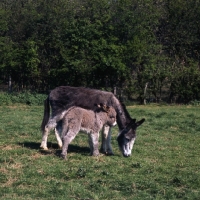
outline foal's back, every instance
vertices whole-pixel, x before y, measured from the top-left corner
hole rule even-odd
[[[78,131],[82,129],[85,129],[86,132],[89,132],[90,130],[95,128],[96,123],[95,123],[97,119],[96,120],[96,115],[94,111],[90,110],[88,110],[78,107],[72,107],[65,115],[63,119],[63,127],[63,132],[69,130]],[[68,129],[66,130],[64,130],[64,129]]]
[[[89,133],[95,133],[99,132],[102,127],[106,124],[110,126],[114,126],[116,123],[116,112],[114,108],[108,106],[102,105],[98,107],[96,111],[95,111],[84,109],[80,107],[73,107],[68,110],[65,115],[63,119],[63,133],[65,133],[69,131],[72,132],[77,132],[81,130],[82,131]]]

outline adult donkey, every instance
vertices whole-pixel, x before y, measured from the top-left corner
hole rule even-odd
[[[40,148],[47,149],[47,138],[50,130],[55,128],[55,133],[59,146],[62,147],[62,142],[56,128],[58,122],[62,120],[66,112],[70,107],[75,106],[84,108],[92,110],[95,110],[97,104],[103,103],[108,106],[112,106],[115,110],[117,114],[117,122],[119,129],[119,134],[117,140],[118,140],[118,144],[124,156],[130,156],[132,149],[136,136],[136,128],[144,122],[144,119],[143,119],[136,123],[134,118],[132,119],[126,109],[112,93],[98,90],[80,87],[60,86],[51,91],[44,103],[44,115],[41,127],[43,134]],[[111,127],[104,125],[102,132],[102,142],[101,151],[109,155],[113,155],[111,144]],[[50,118],[50,105],[52,111]]]

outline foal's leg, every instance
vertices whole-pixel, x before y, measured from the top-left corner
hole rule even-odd
[[[50,119],[46,126],[45,125],[45,129],[43,133],[42,140],[40,147],[41,148],[45,150],[48,150],[47,145],[47,139],[50,131],[56,127],[56,121],[54,119]]]
[[[68,147],[70,143],[75,137],[77,134],[77,133],[70,131],[68,132],[67,132],[63,138],[63,143],[61,155],[62,158],[65,159],[67,154]]]
[[[98,143],[99,137],[99,133],[92,133],[87,136],[89,136],[89,140],[90,150],[91,151],[90,154],[92,156],[98,156],[99,154],[98,145],[99,147]]]
[[[103,129],[102,130],[102,139],[101,152],[106,154],[109,155],[114,155],[113,150],[112,152],[111,141],[111,127],[107,125],[104,125]]]

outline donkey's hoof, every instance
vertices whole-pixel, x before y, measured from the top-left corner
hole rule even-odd
[[[100,151],[101,153],[109,156],[113,156],[115,154],[111,151],[106,151],[102,149]]]
[[[65,160],[66,159],[66,155],[65,155],[61,153],[60,156],[61,158]]]
[[[46,147],[40,146],[40,148],[44,150],[48,150],[48,148]]]
[[[99,156],[99,152],[94,152],[89,155],[94,156],[96,157]]]
[[[108,156],[114,156],[114,153],[112,152],[106,152],[104,153]]]
[[[106,153],[105,149],[101,148],[100,151],[102,154],[106,154]]]

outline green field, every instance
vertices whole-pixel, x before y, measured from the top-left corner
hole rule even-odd
[[[138,128],[136,141],[131,157],[124,158],[118,148],[116,139],[117,135],[117,126],[113,130],[112,144],[115,155],[111,156],[101,155],[97,157],[90,157],[87,139],[87,135],[79,134],[71,144],[68,153],[67,160],[60,159],[59,155],[60,151],[58,148],[55,137],[52,133],[49,137],[48,143],[49,151],[43,151],[39,149],[41,138],[40,125],[43,114],[43,106],[28,106],[18,105],[16,106],[0,106],[0,199],[74,199],[81,200],[114,199],[118,200],[153,199],[200,199],[200,107],[196,106],[136,106],[128,107],[131,117],[139,119],[146,118],[145,124]]]

